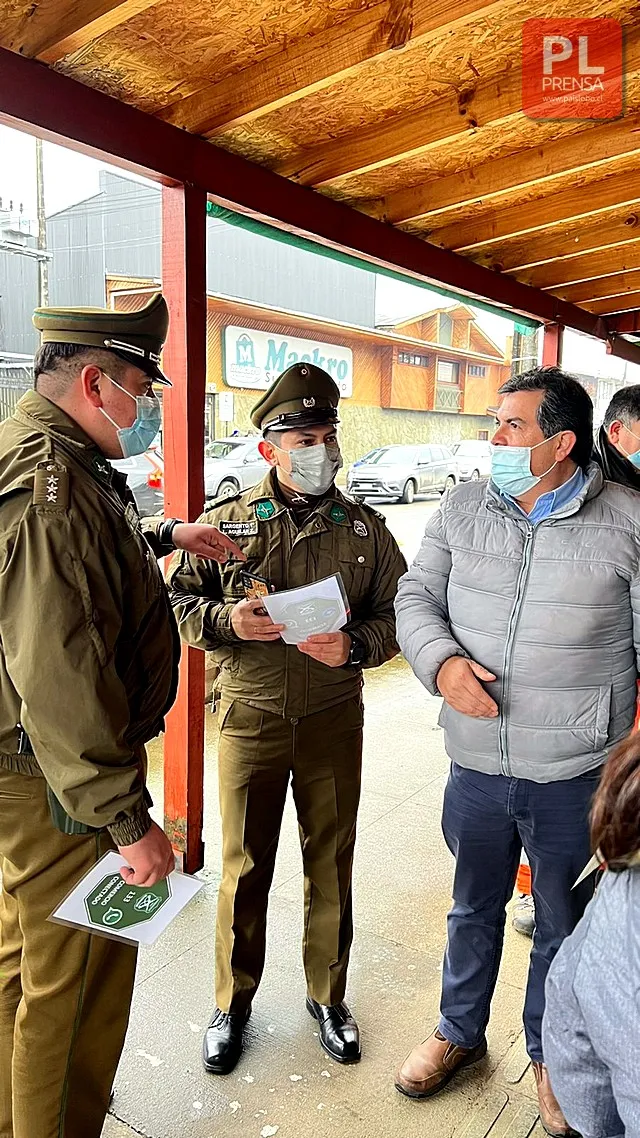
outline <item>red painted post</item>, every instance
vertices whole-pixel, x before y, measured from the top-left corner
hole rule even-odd
[[[542,366],[550,366],[561,367],[563,337],[564,329],[563,325],[556,323],[552,323],[544,325],[543,338],[542,361]]]
[[[194,520],[202,511],[204,495],[204,412],[206,381],[206,192],[200,189],[187,185],[162,187],[162,282],[170,313],[169,335],[162,364],[174,385],[164,393],[165,516]],[[182,869],[191,873],[203,866],[204,687],[205,656],[201,651],[183,647],[178,698],[168,717],[164,749],[164,826],[182,860]]]

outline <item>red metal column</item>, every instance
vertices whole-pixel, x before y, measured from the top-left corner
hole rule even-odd
[[[206,383],[206,193],[201,189],[187,185],[163,187],[162,206],[162,287],[170,310],[169,336],[163,357],[164,367],[174,384],[164,395],[165,516],[192,521],[202,512],[204,495],[204,410]],[[164,825],[177,851],[182,854],[183,870],[192,873],[203,866],[204,682],[205,658],[202,651],[183,647],[178,698],[168,718],[164,752]]]
[[[557,323],[551,323],[544,326],[543,337],[542,362],[542,366],[550,366],[561,367],[562,357],[562,349],[564,326]]]

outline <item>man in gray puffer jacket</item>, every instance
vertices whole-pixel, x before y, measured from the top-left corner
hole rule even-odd
[[[440,719],[452,764],[443,808],[443,832],[457,863],[444,966],[440,1024],[433,1034],[411,1052],[397,1075],[396,1087],[418,1099],[436,1093],[458,1069],[485,1056],[485,1032],[500,961],[507,903],[512,894],[521,847],[531,863],[537,921],[524,1009],[526,1047],[534,1065],[542,1123],[549,1134],[563,1138],[571,1133],[551,1090],[540,1044],[545,978],[553,957],[582,914],[592,892],[593,879],[571,889],[590,856],[588,812],[607,750],[631,729],[634,719],[640,638],[640,494],[605,481],[598,466],[591,463],[592,404],[582,385],[556,368],[542,368],[511,379],[502,387],[490,482],[469,483],[451,491],[429,523],[416,561],[400,581],[396,605],[398,640],[417,677],[432,694],[445,697]]]

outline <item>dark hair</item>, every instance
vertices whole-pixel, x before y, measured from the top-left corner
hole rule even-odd
[[[41,374],[54,372],[63,364],[88,351],[87,345],[64,343],[44,342],[37,351],[34,360],[34,376],[36,381]]]
[[[600,850],[609,868],[616,872],[627,868],[632,858],[640,849],[640,733],[634,732],[613,751],[604,767],[601,781],[594,800],[591,817],[591,833],[593,850]]]
[[[561,431],[572,431],[576,436],[576,441],[569,457],[585,470],[591,459],[593,440],[593,404],[585,388],[574,378],[556,367],[541,367],[513,377],[499,388],[500,395],[524,391],[541,391],[545,393],[537,412],[537,421],[545,438],[549,438]]]
[[[48,397],[55,399],[60,398],[69,390],[77,376],[79,368],[88,364],[93,364],[98,367],[104,367],[116,381],[121,378],[124,370],[124,361],[114,353],[105,349],[78,344],[51,342],[44,342],[36,353],[34,361],[34,386]]]
[[[619,420],[628,428],[635,422],[640,419],[640,385],[633,385],[621,389],[614,394],[606,410],[604,417],[604,426],[609,427],[614,421]]]
[[[281,447],[282,434],[285,432],[269,429],[264,432],[263,436],[264,440],[271,443],[277,447]]]

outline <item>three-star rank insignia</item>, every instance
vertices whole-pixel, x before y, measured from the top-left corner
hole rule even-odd
[[[45,462],[37,464],[34,482],[33,504],[53,508],[67,509],[69,504],[69,474],[67,468],[55,462]]]
[[[268,520],[275,514],[275,505],[269,500],[264,501],[259,501],[256,505],[256,515],[259,521],[264,521]]]

